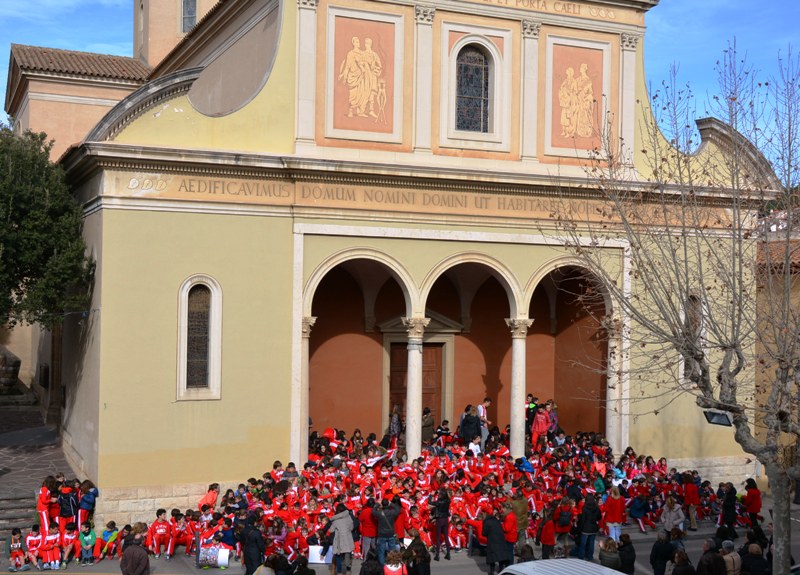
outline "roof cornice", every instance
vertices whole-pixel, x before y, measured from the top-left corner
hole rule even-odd
[[[513,195],[588,199],[597,198],[596,183],[586,177],[560,175],[556,184],[551,174],[447,167],[439,165],[386,164],[369,162],[207,150],[145,147],[111,142],[87,142],[68,150],[61,160],[71,184],[76,187],[105,170],[179,174],[218,178],[255,178],[303,182],[433,190],[508,194]],[[725,206],[731,201],[722,188],[697,189],[696,195],[704,197],[704,204]],[[631,181],[625,183],[626,189],[640,191],[645,199],[652,194],[657,199],[662,192],[654,189],[652,182]]]

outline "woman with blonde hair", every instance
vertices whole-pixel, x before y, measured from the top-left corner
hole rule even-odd
[[[600,543],[599,559],[602,566],[619,571],[621,568],[621,561],[616,541],[609,537]]]
[[[619,543],[621,533],[621,529],[625,516],[625,499],[621,497],[618,487],[613,486],[608,497],[602,507],[606,524],[608,528],[610,538]]]
[[[673,528],[677,528],[683,531],[685,516],[681,506],[677,505],[676,500],[671,496],[667,496],[661,517],[661,522],[667,532],[671,532]]]

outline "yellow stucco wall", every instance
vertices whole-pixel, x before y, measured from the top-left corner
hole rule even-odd
[[[223,117],[207,117],[194,109],[186,94],[161,104],[139,117],[122,131],[114,140],[120,143],[194,149],[213,149],[284,154],[293,152],[295,115],[295,48],[297,7],[295,2],[281,2],[278,9],[282,10],[279,37],[279,48],[271,74],[264,87],[251,102],[239,110]]]
[[[103,235],[104,231],[104,212],[95,212],[84,218],[83,233],[87,251],[95,260],[95,276],[89,312],[85,317],[75,315],[65,318],[63,329],[63,358],[62,385],[65,396],[64,423],[62,430],[64,452],[72,467],[83,476],[94,480],[99,476],[98,453],[101,432],[99,414],[102,382],[100,376],[102,342],[103,300],[105,261],[103,257],[105,246]]]
[[[100,377],[100,482],[107,487],[154,484],[153,469],[157,469],[157,483],[182,483],[216,475],[223,460],[232,477],[246,477],[266,465],[266,458],[285,457],[288,449],[290,369],[291,283],[290,221],[285,219],[114,210],[105,213],[102,354]],[[222,342],[222,401],[176,401],[178,290],[185,278],[197,273],[205,273],[217,279],[223,291]]]

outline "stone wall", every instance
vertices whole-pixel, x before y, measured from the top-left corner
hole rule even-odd
[[[150,486],[126,488],[100,488],[100,496],[97,501],[94,520],[95,526],[98,530],[109,521],[114,520],[118,527],[140,521],[150,523],[155,520],[155,513],[158,508],[165,508],[168,512],[173,508],[178,508],[184,511],[189,508],[197,510],[197,505],[201,498],[207,493],[208,483],[194,483],[163,486]]]
[[[736,487],[737,491],[741,490],[742,484],[747,478],[754,477],[762,490],[766,487],[766,479],[760,472],[760,466],[753,456],[710,457],[699,459],[685,458],[668,460],[668,467],[676,467],[679,471],[688,470],[697,470],[703,480],[709,480],[715,489],[719,482],[730,482]]]

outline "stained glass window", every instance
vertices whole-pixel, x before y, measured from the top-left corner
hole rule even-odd
[[[196,25],[196,0],[182,0],[182,32],[187,33]]]
[[[491,72],[489,58],[481,48],[474,45],[468,45],[459,52],[456,61],[456,130],[489,133],[490,86],[490,76]]]
[[[192,287],[188,294],[187,343],[186,388],[191,389],[205,388],[209,387],[209,353],[211,298],[211,290],[206,285],[198,284]]]

